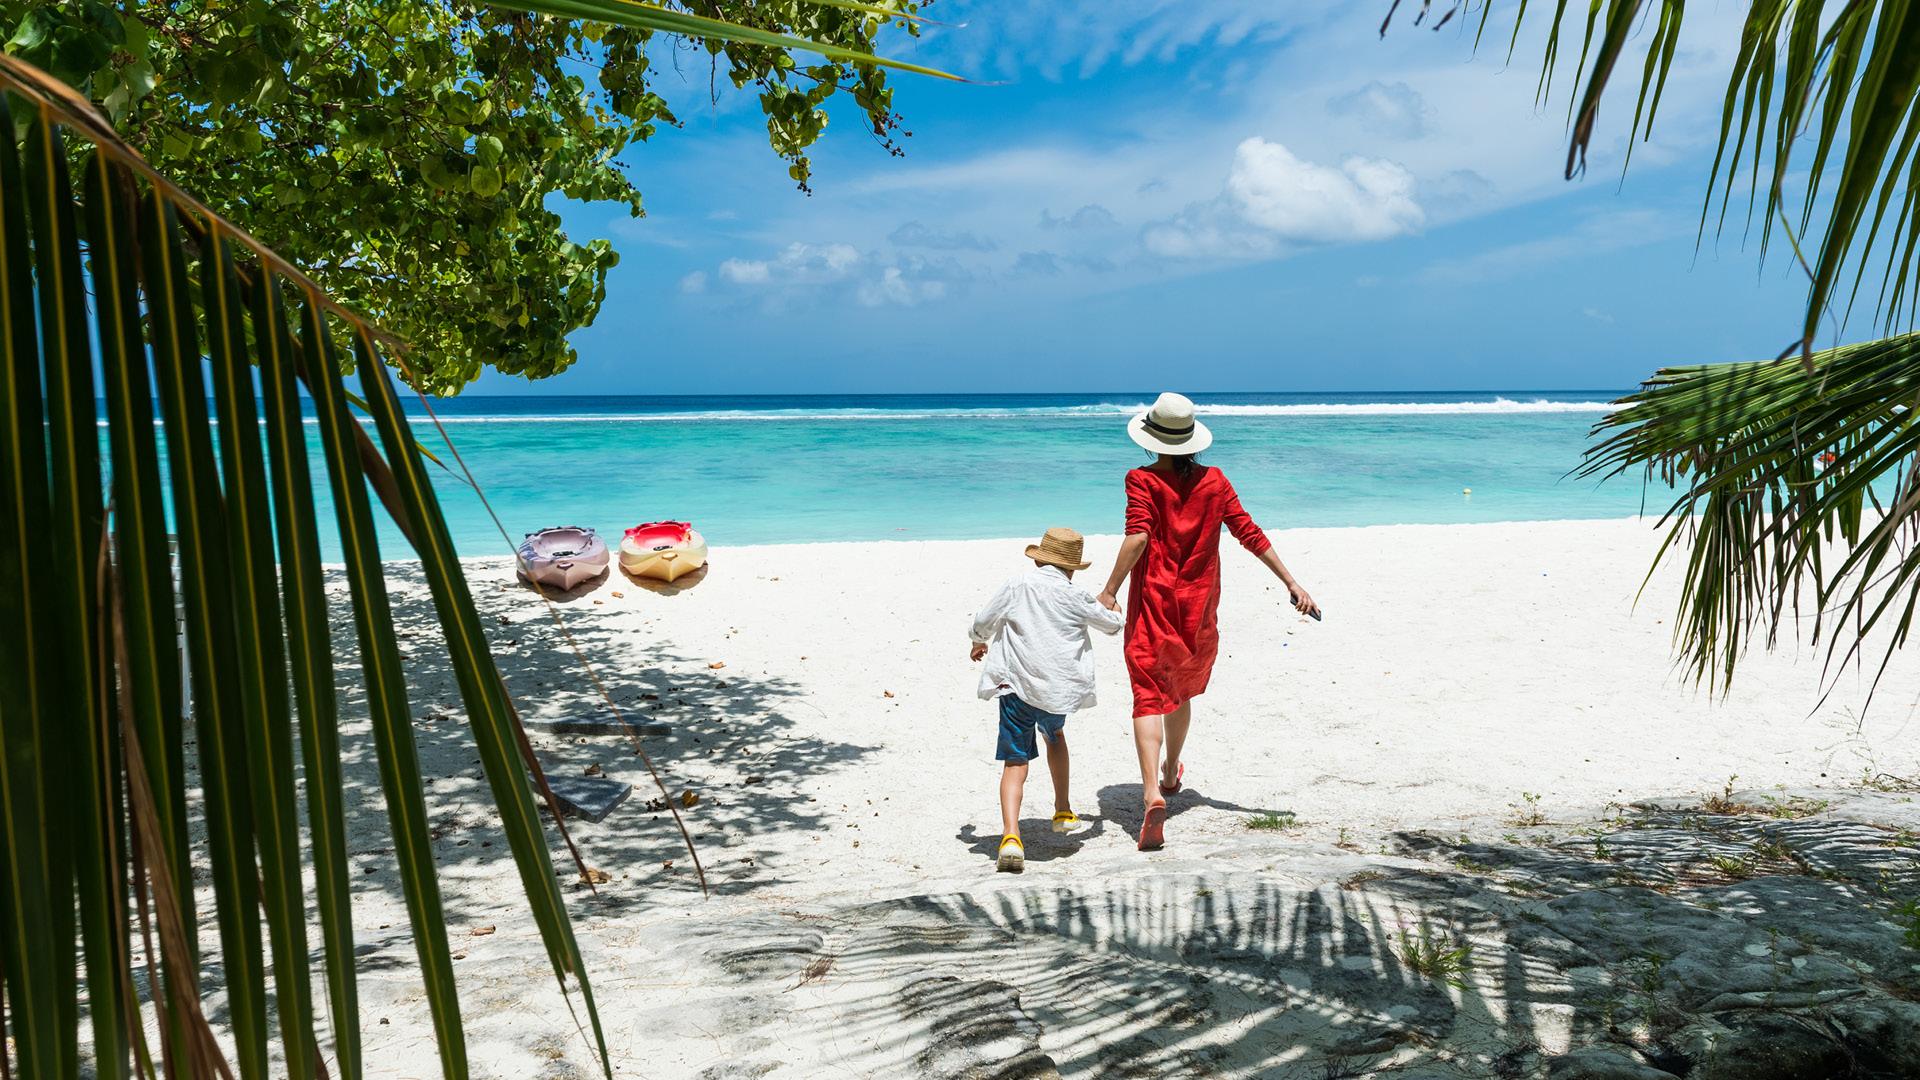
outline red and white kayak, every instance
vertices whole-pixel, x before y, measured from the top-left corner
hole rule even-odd
[[[620,546],[620,566],[628,574],[671,582],[704,566],[707,559],[707,548],[703,536],[688,523],[667,521],[642,524],[626,530]]]

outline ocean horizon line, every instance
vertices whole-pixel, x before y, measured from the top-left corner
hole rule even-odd
[[[463,425],[490,424],[765,422],[797,423],[1112,419],[1136,415],[1149,407],[1153,395],[1045,395],[1031,394],[755,395],[661,395],[479,396],[440,400],[423,407],[417,399],[402,399],[403,410],[413,419]],[[1610,412],[1618,408],[1606,390],[1545,391],[1506,390],[1502,391],[1414,391],[1365,394],[1301,393],[1246,393],[1203,395],[1195,399],[1196,413],[1204,417],[1327,417],[1497,415]],[[317,422],[307,408],[306,423]]]
[[[997,398],[1065,398],[1144,397],[1151,400],[1160,390],[1105,389],[1081,391],[778,391],[639,393],[605,394],[535,390],[520,392],[490,392],[472,391],[433,400],[444,403],[482,398],[498,400],[565,399],[628,399],[653,400],[700,399]],[[1633,392],[1634,387],[1531,387],[1483,386],[1479,387],[1310,390],[1211,390],[1180,391],[1197,402],[1209,398],[1236,397],[1374,397],[1394,395],[1622,395]]]

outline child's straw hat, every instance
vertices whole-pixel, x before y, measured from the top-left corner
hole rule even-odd
[[[1025,550],[1026,556],[1037,561],[1072,570],[1084,570],[1092,564],[1083,560],[1083,536],[1076,531],[1068,528],[1048,528],[1039,544],[1028,546]]]

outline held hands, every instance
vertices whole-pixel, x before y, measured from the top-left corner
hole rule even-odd
[[[1121,609],[1114,594],[1110,591],[1103,591],[1098,595],[1097,600],[1102,606],[1111,611],[1119,612]]]
[[[977,642],[972,644],[970,652],[970,660],[976,662],[981,661],[987,653],[988,649],[987,644]]]

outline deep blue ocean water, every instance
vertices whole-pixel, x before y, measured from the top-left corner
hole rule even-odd
[[[1055,524],[1095,534],[1120,532],[1124,509],[1122,475],[1148,457],[1127,438],[1125,426],[1155,395],[1132,392],[1082,395],[958,395],[645,397],[467,396],[433,403],[433,409],[513,538],[546,525],[586,525],[615,540],[627,525],[658,519],[692,520],[712,545],[1036,536]],[[1268,528],[1621,517],[1667,506],[1665,490],[1645,490],[1638,475],[1600,483],[1570,476],[1615,391],[1505,391],[1193,395],[1216,440],[1202,460],[1225,469],[1255,519]],[[465,555],[506,555],[511,551],[471,489],[431,465],[458,548]],[[406,403],[421,443],[454,464],[417,399]],[[382,552],[393,559],[409,555],[396,531],[383,521]],[[322,529],[327,558],[339,558],[337,539]],[[311,456],[322,459],[316,430],[309,426]]]

